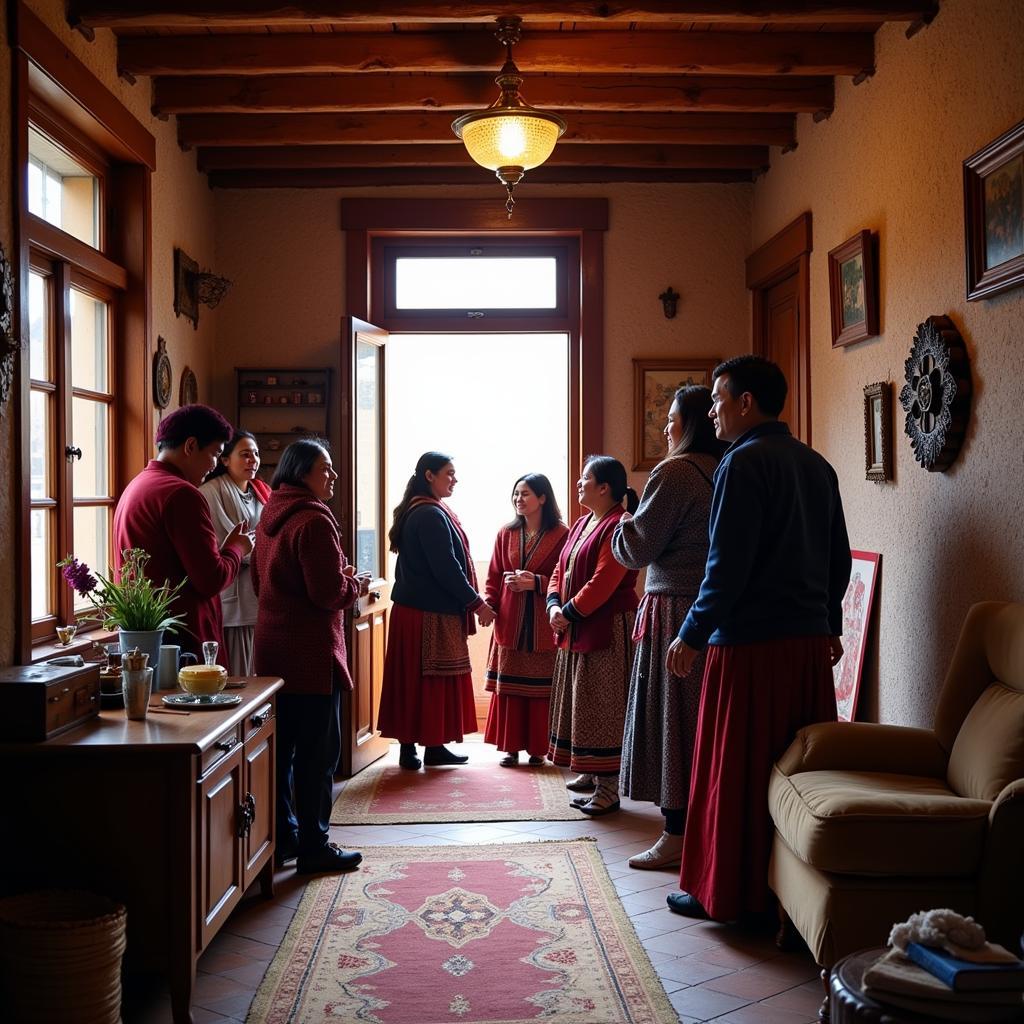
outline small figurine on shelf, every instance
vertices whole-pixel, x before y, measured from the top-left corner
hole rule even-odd
[[[287,395],[281,395],[278,402],[282,405],[289,405],[289,399]]]
[[[321,393],[312,391],[307,393],[307,403],[310,405],[317,405],[321,404]]]
[[[253,405],[258,404],[258,397],[256,391],[247,391],[247,404]]]
[[[268,394],[264,396],[264,405],[268,406],[273,404],[273,397]]]
[[[292,403],[296,405],[301,405],[303,401],[303,393],[300,391],[293,391],[291,397]]]

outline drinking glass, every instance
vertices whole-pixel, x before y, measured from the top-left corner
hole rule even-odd
[[[219,643],[215,641],[207,641],[202,644],[204,663],[207,665],[216,665],[217,659],[219,648]]]
[[[56,626],[56,631],[60,645],[67,646],[71,643],[77,631],[77,624]]]

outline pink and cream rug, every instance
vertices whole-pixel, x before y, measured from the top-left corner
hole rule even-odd
[[[249,1011],[248,1024],[319,1024],[330,1021],[387,1024],[524,1024],[542,1019],[565,1024],[658,1024],[678,1018],[623,909],[594,841],[566,841],[454,847],[367,847],[361,869],[346,875],[321,877],[311,882]]]
[[[565,821],[581,819],[581,813],[569,806],[570,794],[565,788],[566,777],[555,766],[507,769],[497,766],[497,759],[475,759],[465,766],[426,769],[415,772],[404,770],[393,764],[377,762],[346,783],[332,809],[331,823],[336,825],[546,820]]]

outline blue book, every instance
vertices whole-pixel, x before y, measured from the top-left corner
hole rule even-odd
[[[944,950],[912,942],[907,945],[905,952],[912,961],[936,977],[955,991],[1011,990],[1024,992],[1024,962],[1019,960],[1003,963],[978,963],[956,958]]]

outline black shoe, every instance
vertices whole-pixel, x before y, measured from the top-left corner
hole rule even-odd
[[[708,919],[708,914],[699,901],[693,896],[683,891],[668,893],[666,900],[669,909],[684,916],[697,919]]]
[[[425,748],[423,761],[425,765],[430,766],[461,765],[466,764],[470,758],[466,755],[457,755],[452,752],[443,746],[429,746]]]
[[[423,763],[417,755],[416,745],[413,743],[408,744],[401,744],[400,751],[399,764],[401,768],[409,770],[419,770]]]
[[[362,859],[362,854],[355,851],[345,851],[333,843],[329,843],[324,848],[310,855],[299,855],[296,868],[297,873],[302,874],[337,872],[350,870],[358,866]]]

